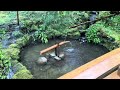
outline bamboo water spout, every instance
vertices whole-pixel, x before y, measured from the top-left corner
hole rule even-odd
[[[64,41],[62,42],[61,42],[52,46],[45,49],[41,51],[40,50],[40,55],[41,55],[47,52],[60,46],[66,43],[71,42],[69,41]]]

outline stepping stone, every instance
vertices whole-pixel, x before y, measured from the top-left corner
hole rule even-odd
[[[53,52],[49,54],[51,58],[52,57],[55,57],[55,55],[56,57],[55,52]]]
[[[56,56],[53,58],[58,61],[62,60],[61,59],[60,57]]]
[[[58,56],[62,59],[65,57],[64,53],[62,53]]]

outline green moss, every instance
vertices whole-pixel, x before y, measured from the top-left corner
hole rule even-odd
[[[17,65],[15,64],[20,63],[16,60],[12,60],[11,63],[12,66]]]
[[[13,77],[13,79],[32,79],[33,77],[33,75],[29,72],[31,71],[25,70],[20,70],[20,71],[16,73]]]
[[[30,40],[30,36],[27,34],[23,36],[23,37],[16,40],[16,45],[17,43],[20,48],[28,44]]]
[[[21,64],[22,63],[18,63],[14,65],[13,68],[14,73],[19,72],[21,70],[26,70],[26,67]]]
[[[20,50],[20,46],[17,44],[12,44],[8,47],[11,48],[19,48]]]
[[[75,32],[68,34],[68,36],[66,37],[73,39],[79,39],[80,38],[80,34],[78,30],[77,32]]]
[[[117,32],[113,30],[112,31],[110,27],[107,27],[109,28],[102,30],[111,37],[115,39],[115,41],[119,41],[120,39],[120,33]]]
[[[14,60],[18,60],[19,59],[19,55],[20,51],[18,48],[9,48],[4,50],[7,55],[8,56],[9,56]]]
[[[29,70],[26,70],[28,69],[16,60],[15,60],[10,63],[12,63],[13,71],[15,74],[13,77],[13,79],[32,79],[33,77]]]
[[[99,18],[104,17],[110,15],[110,12],[108,11],[100,11],[98,17]]]

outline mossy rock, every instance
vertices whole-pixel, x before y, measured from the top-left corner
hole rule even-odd
[[[73,34],[68,34],[68,38],[73,39],[79,39],[80,38],[80,34],[78,30],[77,32],[71,33]]]
[[[5,53],[8,55],[6,56],[10,56],[13,60],[18,60],[19,59],[19,55],[20,51],[18,48],[9,48],[5,50]]]
[[[23,45],[22,38],[20,38],[16,40],[16,44],[21,48]]]
[[[20,50],[20,46],[17,44],[12,44],[8,47],[11,48],[19,48]]]
[[[20,71],[16,73],[13,77],[13,79],[32,79],[33,77],[33,75],[29,72],[31,71],[25,70],[20,70]]]
[[[20,63],[15,62],[14,65],[12,63],[13,67],[13,72],[15,73],[21,70],[25,70],[27,68]],[[16,63],[18,64],[15,64]]]
[[[18,63],[20,63],[16,60],[11,60],[11,66],[13,66],[17,64]]]
[[[17,43],[20,48],[28,44],[29,44],[29,43],[31,36],[27,35],[24,35],[23,37],[16,40],[16,45]]]

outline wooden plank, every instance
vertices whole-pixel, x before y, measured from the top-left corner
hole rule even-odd
[[[115,71],[109,75],[102,79],[120,79],[120,77],[117,73],[118,70]]]
[[[97,79],[102,79],[109,75],[118,69],[119,65],[118,63],[118,65],[109,70],[105,73],[98,77]]]
[[[59,79],[95,79],[97,78],[111,69],[119,64],[120,64],[120,48],[119,48],[117,49],[116,49],[99,57],[93,60],[88,63],[85,64],[70,72],[58,78]]]
[[[47,52],[60,46],[66,43],[71,42],[69,41],[64,41],[62,42],[61,42],[52,46],[45,49],[41,51],[40,50],[40,55],[41,55]]]

